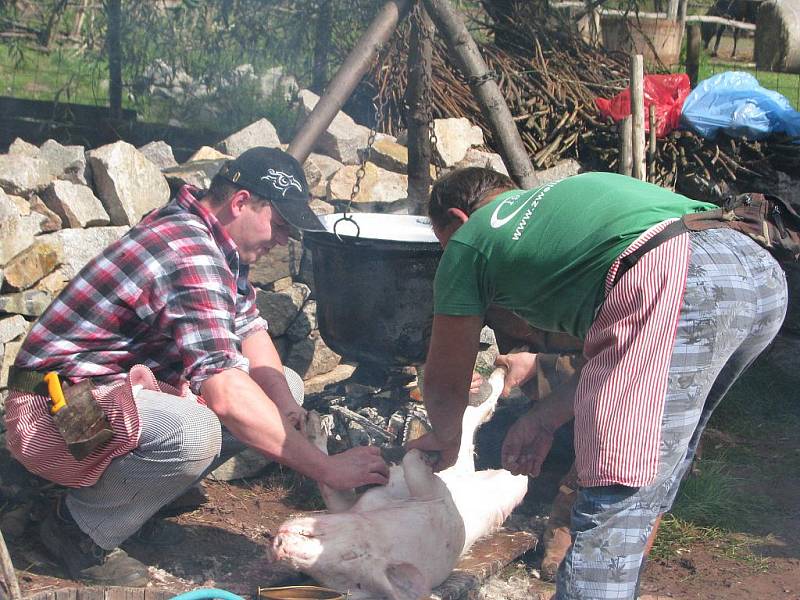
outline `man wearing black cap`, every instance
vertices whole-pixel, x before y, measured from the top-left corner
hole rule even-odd
[[[276,245],[286,245],[291,227],[308,230],[323,228],[308,206],[308,187],[301,165],[285,152],[270,148],[253,148],[225,164],[206,193],[186,185],[165,207],[153,212],[85,266],[34,325],[23,344],[10,377],[6,408],[7,444],[13,455],[33,473],[70,489],[42,524],[42,541],[73,577],[106,585],[141,586],[147,582],[147,568],[118,548],[154,515],[226,459],[247,446],[335,489],[387,482],[387,467],[375,448],[360,447],[328,458],[296,430],[302,418],[302,381],[296,373],[284,369],[255,304],[255,291],[248,281],[248,266]],[[44,373],[56,372],[68,398],[71,387],[88,379],[113,435],[82,456],[75,457],[50,414],[51,399],[38,383]]]

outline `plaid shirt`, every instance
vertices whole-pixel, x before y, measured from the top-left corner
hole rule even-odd
[[[230,368],[249,369],[249,363],[241,353],[241,340],[258,328],[267,328],[255,305],[255,291],[248,281],[248,266],[240,265],[237,248],[215,217],[196,201],[197,189],[186,185],[166,206],[146,216],[142,221],[85,266],[48,308],[30,331],[16,359],[16,367],[41,371],[53,370],[72,383],[88,377],[98,378],[100,384],[122,379],[135,363],[148,366],[159,380],[177,387],[188,381],[193,392],[198,392],[201,383],[214,374]]]

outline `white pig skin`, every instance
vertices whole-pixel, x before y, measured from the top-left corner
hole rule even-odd
[[[371,488],[357,499],[354,492],[338,492],[321,485],[322,494],[330,513],[291,519],[281,525],[273,543],[274,556],[329,587],[348,594],[354,600],[418,600],[427,597],[433,588],[443,582],[477,539],[497,529],[526,495],[528,481],[525,475],[515,476],[504,470],[474,471],[473,440],[476,429],[491,416],[502,388],[505,372],[498,368],[489,379],[493,394],[479,407],[468,407],[464,415],[460,453],[456,465],[435,475],[424,454],[416,450],[408,451],[401,466],[392,466],[387,486]],[[319,416],[311,414],[307,428],[308,437],[326,452],[327,437],[320,426]]]

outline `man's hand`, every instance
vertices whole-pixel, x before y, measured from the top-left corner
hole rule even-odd
[[[441,471],[455,464],[460,447],[460,435],[455,441],[447,443],[441,442],[437,437],[434,432],[430,432],[405,444],[407,450],[416,449],[428,452],[439,452],[439,458],[433,466],[434,471]]]
[[[378,484],[383,485],[388,482],[389,469],[382,457],[379,448],[372,446],[359,446],[338,454],[329,456],[323,483],[337,490],[345,490],[369,484]]]
[[[508,372],[505,381],[502,396],[507,397],[512,388],[521,386],[534,377],[537,371],[536,359],[537,355],[533,353],[523,352],[512,354],[496,356],[495,366],[502,366],[506,368]]]
[[[505,438],[502,448],[502,465],[514,475],[523,474],[536,478],[540,473],[541,467],[553,443],[554,432],[557,427],[538,414],[534,408],[519,418],[509,430]]]
[[[300,430],[307,417],[307,411],[295,402],[286,408],[281,408],[282,412],[289,422],[295,429]]]

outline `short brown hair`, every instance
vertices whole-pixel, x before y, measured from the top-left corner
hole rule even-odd
[[[215,175],[212,180],[206,195],[210,202],[214,206],[219,206],[226,202],[232,195],[243,188],[232,183],[223,177]],[[269,201],[251,192],[251,196],[257,203],[266,205]]]
[[[428,206],[428,213],[432,223],[438,227],[442,227],[448,224],[451,219],[446,211],[451,208],[457,208],[469,215],[488,202],[489,199],[499,193],[517,188],[513,181],[507,176],[490,169],[478,167],[469,167],[456,170],[438,179],[433,185]]]

